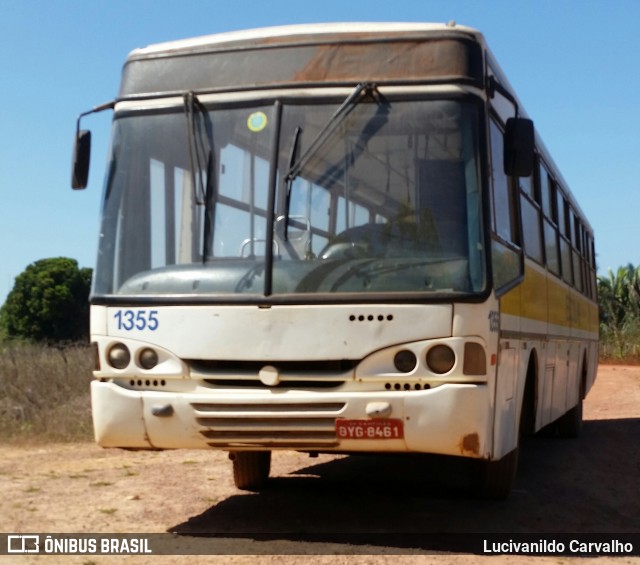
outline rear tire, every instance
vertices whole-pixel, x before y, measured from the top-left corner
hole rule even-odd
[[[229,454],[233,464],[233,470],[234,482],[236,487],[243,490],[256,491],[261,489],[266,483],[268,479],[270,471],[271,455],[270,451],[249,451],[245,452],[233,452]]]
[[[579,437],[582,431],[583,423],[583,400],[586,395],[586,356],[583,360],[582,378],[580,382],[579,395],[578,393],[579,400],[576,406],[571,409],[558,419],[555,424],[556,431],[559,437],[564,438],[575,438]]]
[[[562,438],[576,438],[580,436],[583,424],[583,402],[581,398],[577,405],[558,419],[555,425],[558,436]]]

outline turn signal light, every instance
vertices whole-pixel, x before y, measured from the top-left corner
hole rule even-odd
[[[468,375],[486,375],[486,356],[484,348],[481,344],[473,342],[466,342],[464,349],[463,374]]]

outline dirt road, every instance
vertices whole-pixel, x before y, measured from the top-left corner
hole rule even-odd
[[[603,366],[585,405],[585,426],[581,439],[531,438],[523,447],[516,487],[508,501],[500,503],[474,499],[469,489],[466,467],[461,460],[434,458],[320,456],[314,459],[300,453],[274,453],[270,486],[260,495],[236,490],[231,477],[231,466],[225,453],[200,451],[134,452],[101,449],[92,444],[60,445],[30,447],[0,446],[0,532],[176,532],[192,534],[219,534],[237,555],[197,558],[197,563],[358,563],[375,564],[388,562],[389,554],[406,553],[393,559],[402,563],[445,563],[480,562],[525,563],[524,558],[459,555],[456,540],[439,555],[424,555],[424,548],[414,542],[425,532],[452,533],[629,533],[640,532],[640,367]],[[109,557],[8,557],[0,557],[0,563],[77,563],[87,565],[116,561]],[[305,553],[321,549],[329,556],[245,556],[261,544],[261,536],[270,537],[272,553]],[[182,563],[183,557],[117,557],[119,563]],[[544,557],[538,562],[567,563],[576,558]],[[619,558],[614,563],[640,562],[640,558]]]

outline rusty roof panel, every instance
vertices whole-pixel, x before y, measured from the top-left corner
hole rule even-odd
[[[120,98],[189,91],[208,92],[299,86],[355,84],[364,81],[393,84],[459,82],[482,85],[483,77],[482,46],[469,36],[446,37],[438,34],[432,38],[381,38],[368,35],[366,40],[353,38],[349,41],[296,44],[262,42],[225,49],[188,52],[170,51],[143,57],[131,57],[124,67]]]

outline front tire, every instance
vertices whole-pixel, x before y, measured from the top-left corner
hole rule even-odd
[[[270,474],[271,455],[271,451],[248,451],[246,452],[232,452],[229,456],[232,461],[234,481],[236,487],[242,490],[256,491],[261,489],[266,483]]]
[[[477,492],[481,498],[492,500],[504,500],[509,496],[516,478],[518,463],[519,448],[517,447],[499,460],[493,461],[482,460],[474,461],[476,465],[475,474]]]

